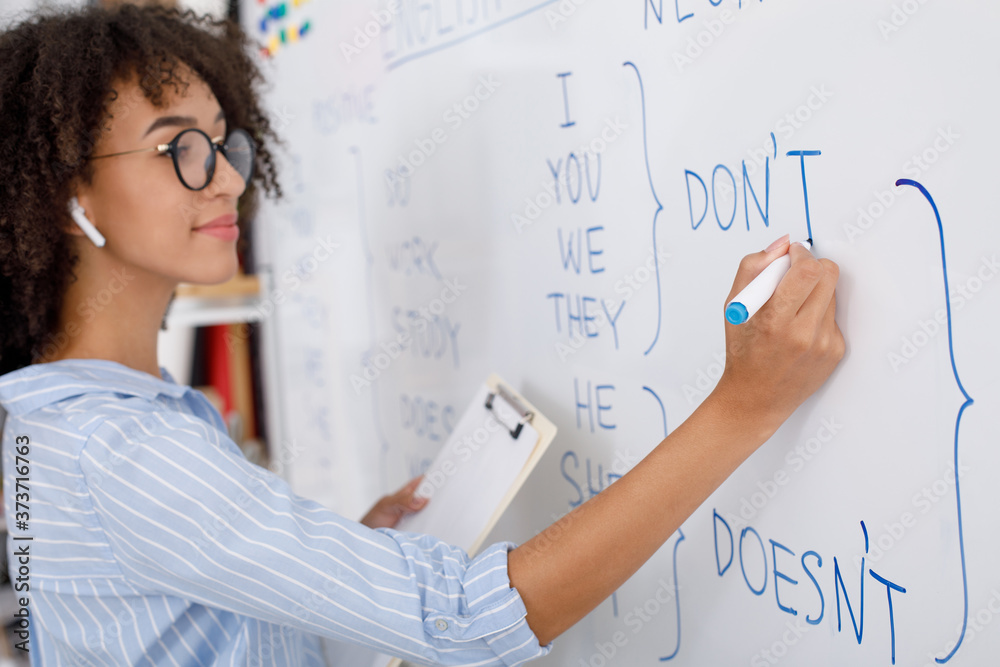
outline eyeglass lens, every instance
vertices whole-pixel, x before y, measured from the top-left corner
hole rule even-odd
[[[215,156],[210,140],[202,132],[189,131],[182,133],[177,144],[176,157],[177,168],[184,183],[190,188],[198,190],[205,187],[212,178],[215,166]],[[253,169],[254,151],[251,138],[244,130],[234,130],[229,134],[220,150],[232,166],[240,175],[246,184],[249,180]]]

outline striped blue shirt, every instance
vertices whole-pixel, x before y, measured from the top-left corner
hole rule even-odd
[[[177,384],[164,367],[161,379],[108,359],[69,359],[28,366],[0,377],[0,403],[8,413],[2,439],[3,489],[8,531],[7,554],[12,580],[19,574],[14,550],[28,548],[31,665],[323,665],[319,635],[363,645],[419,663],[458,665],[518,665],[547,653],[526,623],[524,603],[507,576],[508,542],[493,544],[472,559],[463,551],[428,536],[365,527],[293,492],[282,478],[249,462],[226,433],[223,418],[199,390]],[[15,504],[17,477],[27,486],[26,509]],[[28,512],[28,528],[17,526],[17,511]]]

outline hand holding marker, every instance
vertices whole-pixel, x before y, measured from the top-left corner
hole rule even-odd
[[[726,307],[725,315],[728,322],[734,325],[739,325],[744,323],[758,311],[772,296],[781,280],[790,268],[791,262],[790,254],[786,253],[773,261],[755,278],[744,289],[740,291]],[[797,242],[808,250],[812,249],[812,239]]]

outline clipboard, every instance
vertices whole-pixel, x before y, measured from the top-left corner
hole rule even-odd
[[[518,492],[556,435],[557,427],[496,374],[491,374],[480,388],[434,460],[425,472],[416,495],[430,498],[430,502],[419,512],[405,516],[395,528],[400,531],[430,534],[465,550],[471,557],[478,553],[488,535]],[[404,660],[380,654],[372,663],[372,667],[399,667]]]

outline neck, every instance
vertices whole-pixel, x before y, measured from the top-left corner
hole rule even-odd
[[[118,362],[161,379],[157,351],[158,334],[165,312],[177,283],[118,261],[95,260],[93,253],[81,252],[76,281],[70,284],[64,296],[58,329],[49,336],[38,363],[70,358],[99,358]]]

